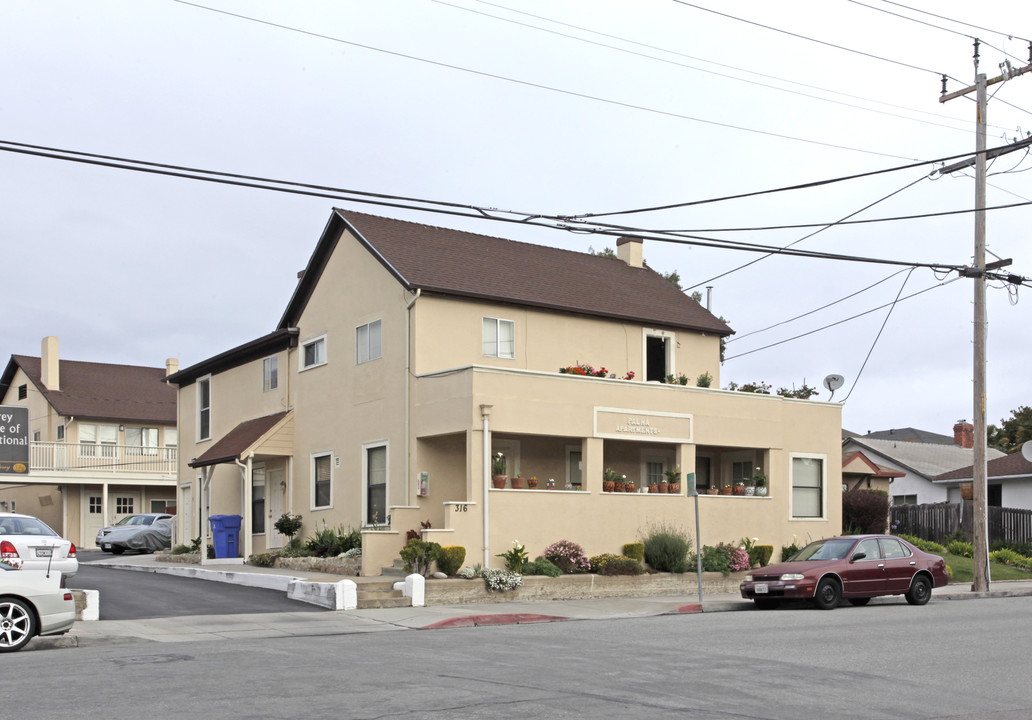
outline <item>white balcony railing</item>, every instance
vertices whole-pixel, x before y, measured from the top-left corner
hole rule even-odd
[[[30,471],[83,471],[118,474],[159,474],[174,475],[177,471],[177,447],[148,447],[84,443],[80,444],[59,442],[31,442],[30,447]]]

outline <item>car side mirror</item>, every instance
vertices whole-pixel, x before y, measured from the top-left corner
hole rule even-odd
[[[866,558],[868,555],[864,552],[855,552],[851,558],[851,562],[853,562]]]

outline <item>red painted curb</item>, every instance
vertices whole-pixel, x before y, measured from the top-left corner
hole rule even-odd
[[[498,625],[527,624],[564,621],[569,618],[536,614],[514,613],[504,613],[502,614],[488,614],[458,617],[427,625],[422,629],[486,626]]]
[[[677,612],[681,614],[687,614],[702,613],[702,605],[698,603],[694,603],[681,606],[677,608]]]

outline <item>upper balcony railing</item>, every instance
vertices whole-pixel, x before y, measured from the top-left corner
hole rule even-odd
[[[158,475],[156,474],[173,475],[177,473],[177,447],[149,447],[84,443],[46,442],[31,442],[30,447],[30,471],[111,473],[120,475],[139,474]]]

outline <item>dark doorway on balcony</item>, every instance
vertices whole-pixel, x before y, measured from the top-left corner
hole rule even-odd
[[[646,341],[646,381],[663,381],[666,377],[668,373],[667,368],[667,345],[668,339],[660,336],[647,336]]]

